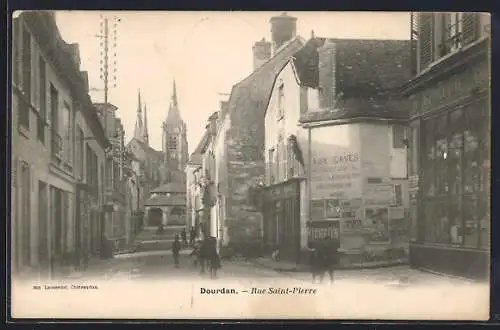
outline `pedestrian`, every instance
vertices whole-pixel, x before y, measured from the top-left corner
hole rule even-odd
[[[184,227],[181,232],[182,244],[186,246],[188,245],[187,239],[187,235],[186,230]]]
[[[191,226],[190,233],[190,245],[193,246],[194,246],[195,241],[196,237],[196,230],[194,226]]]
[[[195,242],[193,247],[193,251],[191,252],[190,256],[194,258],[193,261],[194,268],[195,267],[197,267],[200,262],[200,252],[201,242]]]
[[[206,251],[207,255],[206,259],[208,263],[210,275],[211,278],[216,278],[217,274],[217,272],[221,267],[221,260],[217,250],[217,239],[211,236],[206,239],[207,243]]]
[[[179,268],[179,256],[181,248],[181,244],[179,240],[179,237],[176,233],[172,247],[172,251],[174,262],[176,268]]]
[[[328,235],[315,245],[315,247],[312,252],[311,269],[314,284],[319,276],[319,282],[322,283],[324,279],[325,273],[328,273],[330,279],[330,283],[334,283],[334,270],[338,263],[338,250],[340,246],[340,243],[337,237],[333,237]]]

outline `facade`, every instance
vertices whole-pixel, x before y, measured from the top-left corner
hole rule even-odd
[[[409,77],[409,42],[398,40],[339,40],[314,37],[285,64],[275,80],[266,113],[265,123],[266,173],[263,190],[264,242],[271,250],[278,248],[282,259],[302,261],[303,251],[327,232],[340,239],[342,251],[358,260],[362,257],[382,259],[387,250],[408,248],[408,233],[405,215],[408,206],[406,165],[405,126],[409,103],[399,95],[397,87]]]
[[[489,31],[490,19],[488,14],[472,13],[419,13],[412,15],[413,77],[405,87],[405,92],[409,97],[411,104],[409,143],[410,147],[409,168],[412,229],[410,247],[410,262],[412,266],[460,276],[473,277],[487,277],[489,273],[490,229],[490,168],[491,164],[490,143],[490,60],[491,41]]]
[[[127,210],[127,190],[126,179],[124,173],[125,158],[124,131],[121,121],[117,116],[118,108],[110,103],[94,103],[97,110],[107,136],[111,143],[111,147],[110,151],[107,155],[106,161],[103,167],[104,177],[104,215],[105,219],[104,224],[104,230],[106,238],[114,242],[116,249],[124,248],[129,241],[127,229],[131,220]]]
[[[145,203],[145,226],[150,227],[158,227],[159,225],[168,226],[186,226],[186,186],[182,183],[173,183],[173,182],[161,186],[151,191],[150,198]]]
[[[270,20],[273,31],[273,38],[271,42],[272,53],[267,52],[268,46],[261,47],[254,47],[254,56],[257,56],[255,70],[247,77],[240,82],[233,86],[229,100],[222,108],[218,115],[218,126],[214,153],[215,163],[222,165],[219,182],[211,188],[215,191],[215,200],[224,195],[222,201],[212,201],[219,205],[213,213],[219,215],[218,228],[214,229],[215,236],[229,249],[239,249],[256,251],[260,249],[262,234],[262,214],[249,197],[249,192],[264,179],[265,166],[264,159],[264,117],[266,106],[274,80],[278,72],[293,54],[303,46],[304,41],[300,36],[296,36],[296,18],[284,14]],[[262,54],[270,57],[266,58]]]
[[[12,270],[18,274],[28,273],[44,278],[56,276],[69,268],[78,267],[84,263],[90,253],[101,250],[100,223],[102,173],[99,166],[103,162],[104,152],[109,143],[88,96],[88,82],[86,73],[80,71],[78,44],[66,44],[61,37],[52,12],[24,12],[13,20],[12,121],[12,246]]]

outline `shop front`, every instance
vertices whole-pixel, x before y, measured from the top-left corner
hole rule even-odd
[[[263,219],[264,217],[263,235],[264,245],[269,252],[279,250],[279,259],[294,262],[298,262],[300,258],[301,243],[300,206],[300,183],[301,179],[295,178],[278,184],[269,186],[263,188]]]
[[[465,51],[455,55],[442,62],[439,69],[432,70],[411,83],[408,92],[413,103],[410,142],[410,179],[412,186],[411,193],[412,239],[410,245],[410,261],[412,266],[465,277],[484,278],[489,275],[490,228],[490,114],[488,45],[487,40],[472,46]]]

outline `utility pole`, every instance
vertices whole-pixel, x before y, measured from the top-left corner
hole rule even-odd
[[[117,57],[118,23],[122,20],[114,15],[113,19],[101,14],[100,21],[100,34],[95,36],[100,39],[100,77],[104,84],[104,88],[102,90],[104,93],[104,103],[107,104],[109,96],[109,89],[117,87]]]

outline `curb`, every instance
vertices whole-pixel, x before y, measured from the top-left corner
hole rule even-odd
[[[334,269],[339,270],[345,270],[366,269],[389,268],[400,266],[405,266],[409,264],[408,260],[399,260],[393,262],[381,264],[357,264],[341,266]],[[273,270],[277,272],[288,273],[309,273],[310,271],[307,266],[302,267],[286,268],[274,267],[266,265],[260,262],[253,260],[252,263],[267,269]]]

